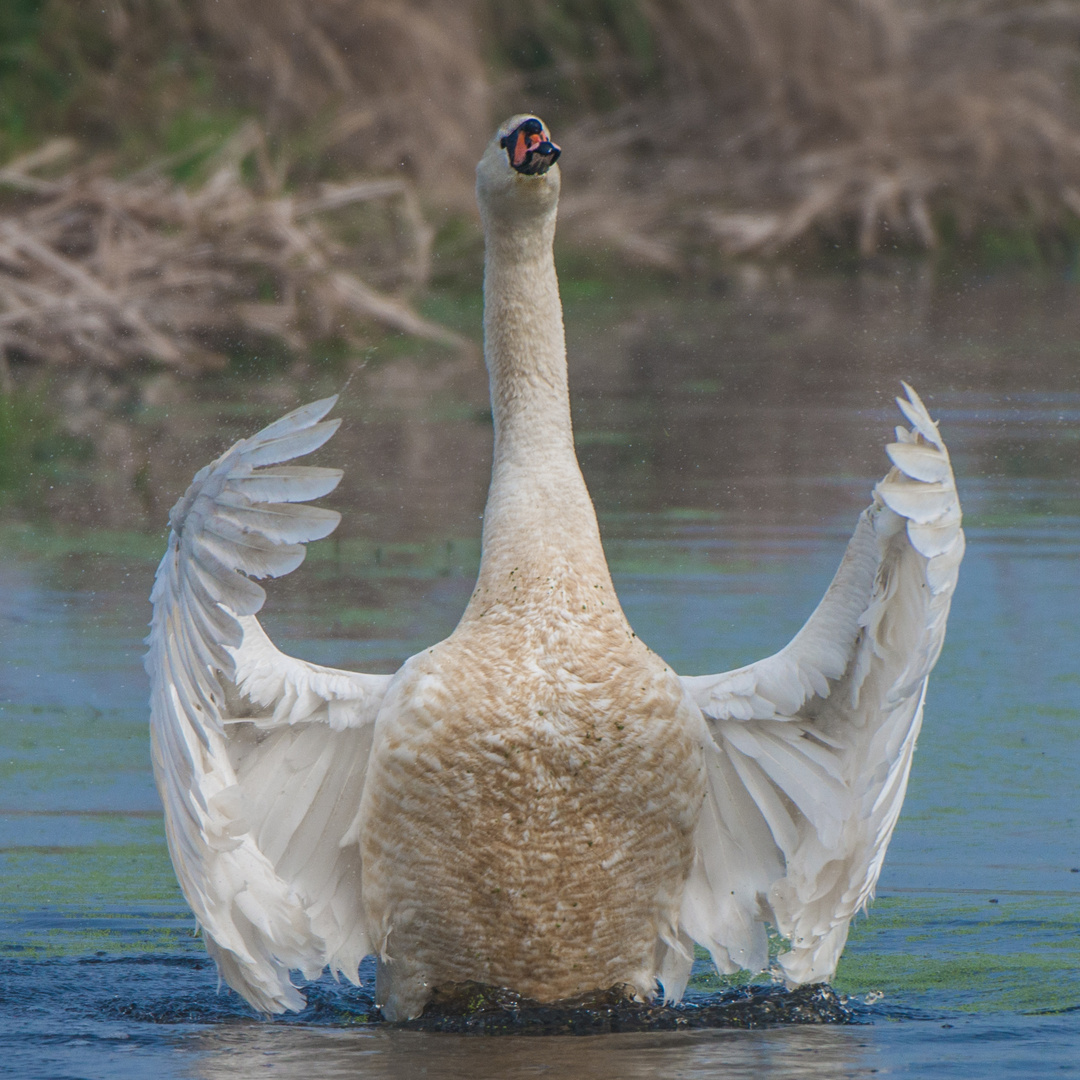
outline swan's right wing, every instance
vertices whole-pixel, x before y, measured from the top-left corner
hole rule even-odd
[[[369,951],[361,905],[360,851],[351,834],[362,794],[375,718],[391,677],[336,670],[289,657],[274,647],[255,618],[266,596],[252,578],[285,575],[304,559],[304,543],[327,536],[339,522],[338,513],[302,503],[332,491],[342,474],[334,470],[281,464],[316,449],[332,435],[338,424],[321,420],[336,399],[328,399],[297,410],[232,448],[198,474],[170,515],[171,533],[151,594],[154,608],[146,665],[151,681],[151,729],[154,772],[164,806],[167,840],[178,879],[224,979],[262,1013],[302,1008],[305,999],[290,982],[290,968],[314,977],[327,964],[356,981],[359,962]]]
[[[683,678],[683,684],[706,718],[713,740],[706,748],[710,789],[699,824],[694,865],[683,899],[683,930],[709,949],[720,971],[764,969],[768,956],[764,922],[775,924],[792,945],[778,960],[786,978],[793,983],[822,981],[834,973],[853,914],[871,898],[904,797],[929,674],[939,655],[964,544],[960,509],[947,449],[921,401],[908,387],[908,399],[897,401],[913,427],[897,429],[897,442],[886,448],[895,466],[875,489],[873,503],[861,516],[840,567],[823,600],[797,636],[779,653],[741,669],[716,675]]]

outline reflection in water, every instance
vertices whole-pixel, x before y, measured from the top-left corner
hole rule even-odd
[[[801,1027],[766,1030],[588,1037],[494,1038],[421,1034],[387,1030],[368,1032],[294,1030],[268,1024],[213,1031],[197,1038],[197,1062],[192,1063],[191,1075],[199,1080],[340,1080],[411,1080],[428,1075],[444,1080],[552,1076],[564,1080],[656,1080],[660,1077],[709,1077],[718,1080],[759,1080],[770,1075],[792,1080],[823,1080],[869,1076],[880,1063],[866,1043],[870,1032],[857,1029]]]
[[[892,401],[902,378],[913,384],[948,431],[959,479],[1075,476],[1080,469],[1080,366],[1076,365],[1075,284],[1004,279],[945,282],[929,292],[924,279],[901,268],[897,273],[798,282],[749,295],[723,297],[676,291],[628,300],[600,295],[567,306],[568,346],[575,429],[582,465],[601,516],[703,507],[762,525],[815,521],[840,510],[857,512],[867,503],[867,485],[837,478],[878,477],[884,464],[882,445],[897,417]],[[340,535],[415,542],[436,537],[477,538],[489,475],[491,444],[486,375],[478,361],[402,359],[357,370],[336,412],[346,420],[321,459],[347,469],[333,504],[346,511]],[[59,486],[48,495],[53,515],[78,523],[158,530],[195,469],[288,408],[341,388],[342,378],[297,380],[280,376],[259,382],[186,385],[158,378],[122,416],[78,399],[78,416],[96,441],[101,462],[91,485]]]
[[[149,536],[93,534],[102,554],[68,553],[32,542],[0,553],[0,962],[0,1067],[20,1076],[148,1077],[533,1077],[862,1077],[875,1069],[909,1077],[1066,1076],[1079,1059],[1080,960],[1076,953],[1080,836],[1075,794],[1080,760],[1080,632],[1075,603],[1080,544],[1080,377],[1075,284],[983,280],[928,292],[915,280],[864,276],[852,282],[801,282],[750,297],[652,296],[622,306],[598,296],[567,308],[575,430],[623,605],[636,630],[679,671],[721,670],[762,656],[786,642],[819,599],[885,460],[899,378],[912,380],[943,424],[964,502],[969,545],[904,809],[870,916],[856,924],[837,981],[850,994],[884,989],[887,1012],[874,1026],[551,1038],[481,1038],[237,1020],[239,999],[214,996],[215,980],[169,867],[149,765],[141,642],[166,511],[200,465],[286,408],[341,387],[283,379],[208,390],[209,401],[159,382],[137,424],[85,410],[88,424],[103,426],[101,469],[92,484],[58,485],[48,498],[59,521],[148,530]],[[471,591],[491,452],[484,372],[477,366],[402,359],[357,373],[339,409],[347,420],[318,463],[345,466],[345,481],[328,503],[344,513],[339,539],[314,545],[306,566],[269,588],[267,628],[282,645],[320,663],[386,671],[451,630]],[[152,1024],[141,1007],[166,1002],[187,1019]]]

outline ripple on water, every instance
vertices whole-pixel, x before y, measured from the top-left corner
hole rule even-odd
[[[113,482],[102,497],[70,485],[71,530],[0,527],[0,1073],[24,1080],[130,1080],[458,1076],[743,1080],[898,1076],[928,1080],[1078,1075],[1080,1067],[1080,737],[1080,624],[1076,603],[1080,541],[1080,366],[1076,365],[1075,285],[1023,290],[981,281],[881,325],[892,306],[818,296],[817,330],[768,337],[769,298],[698,307],[666,297],[636,307],[626,335],[583,325],[569,308],[576,431],[621,599],[636,630],[680,672],[735,667],[782,647],[822,595],[873,481],[881,474],[898,378],[910,378],[943,422],[964,500],[969,545],[902,815],[870,914],[856,922],[833,986],[861,1023],[772,1023],[759,1028],[629,1032],[566,1039],[479,1039],[375,1023],[368,962],[360,989],[318,979],[301,1014],[262,1022],[216,979],[170,870],[150,769],[141,652],[160,534],[87,532],[87,503],[105,508],[110,520],[158,530],[194,467],[258,424],[253,416],[224,423],[219,401],[192,402],[142,429],[157,488],[147,506]],[[324,463],[352,463],[333,504],[345,513],[340,538],[313,546],[305,568],[271,586],[266,625],[283,646],[316,662],[383,672],[451,630],[472,587],[491,434],[474,407],[450,412],[441,379],[409,381],[407,409],[370,398],[360,375],[340,406],[346,420]],[[754,1003],[754,992],[700,977],[682,1017]],[[497,1002],[484,1013],[435,1018],[435,1024],[544,1025],[546,1014]],[[673,1017],[645,1006],[595,1004],[582,1027]],[[257,419],[270,420],[282,409],[272,387]],[[320,396],[333,388],[288,386],[286,395]],[[759,992],[758,1004],[778,1007],[775,988]],[[999,313],[1024,312],[1012,330]]]

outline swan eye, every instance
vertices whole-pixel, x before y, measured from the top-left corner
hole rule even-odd
[[[559,156],[562,150],[549,139],[541,122],[534,118],[528,118],[512,132],[502,138],[500,144],[507,152],[510,165],[517,171],[526,175],[540,175],[546,172]]]

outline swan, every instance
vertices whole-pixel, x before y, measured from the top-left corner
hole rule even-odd
[[[360,960],[377,954],[376,1000],[388,1020],[417,1016],[437,985],[467,980],[502,985],[544,1002],[622,983],[636,995],[681,999],[698,942],[722,973],[768,968],[767,923],[789,941],[775,963],[789,985],[827,980],[836,968],[853,915],[871,899],[906,788],[930,672],[940,651],[965,540],[948,450],[915,391],[896,401],[909,424],[886,449],[893,467],[875,488],[824,599],[792,641],[775,655],[727,673],[680,677],[637,637],[619,607],[573,444],[562,316],[552,248],[559,188],[558,149],[538,117],[516,115],[498,130],[477,167],[477,191],[485,237],[485,352],[493,408],[495,448],[477,585],[454,632],[386,676],[337,670],[284,655],[256,620],[266,595],[255,579],[286,575],[303,561],[306,543],[329,535],[340,515],[307,503],[334,490],[341,471],[289,464],[327,442],[340,421],[325,419],[336,398],[305,405],[236,444],[200,472],[170,513],[170,540],[155,578],[149,651],[152,757],[175,872],[222,977],[257,1010],[268,1015],[304,1007],[290,970],[313,979],[327,967],[357,983]]]

